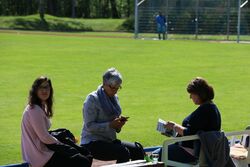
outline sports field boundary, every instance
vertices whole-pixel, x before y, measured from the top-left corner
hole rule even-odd
[[[80,32],[75,33],[71,32],[52,32],[54,31],[46,32],[41,31],[17,30],[8,30],[0,29],[0,33],[10,34],[14,34],[33,35],[40,35],[55,36],[70,37],[89,38],[101,38],[120,39],[135,39],[133,35],[133,33],[120,32],[86,32],[78,33]],[[237,41],[231,40],[221,40],[201,39],[184,39],[178,38],[174,39],[168,39],[164,41],[178,40],[182,40],[187,41],[187,40],[192,41],[204,41],[215,43],[222,43],[226,44],[237,43]],[[164,40],[159,40],[156,38],[143,38],[139,40],[141,40],[163,41]],[[240,41],[241,44],[250,44],[250,41]],[[104,35],[106,34],[111,34],[109,35]]]
[[[123,36],[118,34],[125,34],[121,32],[104,32],[106,33],[115,34],[113,35],[101,35],[105,33],[103,32],[92,32],[96,34],[100,33],[100,35],[98,35],[84,34],[84,31],[81,35],[78,31],[78,33],[62,32],[50,32],[34,31],[16,30],[0,30],[0,33],[15,34],[35,35],[41,35],[58,36],[72,37],[91,38],[118,38],[133,39],[133,35],[131,32],[131,37],[129,36]],[[127,32],[126,34],[128,34],[129,35]],[[90,33],[92,33],[91,31]]]

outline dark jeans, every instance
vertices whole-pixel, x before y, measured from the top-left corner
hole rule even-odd
[[[145,157],[144,156],[141,149],[137,147],[136,146],[134,143],[124,142],[119,141],[121,140],[116,140],[112,142],[100,141],[95,141],[88,143],[90,144],[83,145],[91,152],[92,156],[96,159],[103,160],[117,160],[117,163],[120,163],[129,161],[130,159],[133,160],[142,159]]]
[[[189,153],[177,144],[171,144],[170,146],[169,144],[168,151],[168,159],[170,160],[186,163],[196,162],[197,160],[197,158]],[[161,161],[161,156],[162,150],[160,150],[159,154],[159,158]]]
[[[49,161],[46,163],[44,167],[76,167],[91,167],[92,161],[91,157],[90,159],[80,154],[78,154],[75,156],[70,158],[62,155],[55,152]]]

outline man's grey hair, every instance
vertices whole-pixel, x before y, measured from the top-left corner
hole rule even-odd
[[[103,75],[103,84],[106,84],[114,86],[117,85],[121,85],[122,83],[122,77],[119,71],[112,67],[113,68],[109,68]]]

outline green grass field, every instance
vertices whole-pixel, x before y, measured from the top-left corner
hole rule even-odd
[[[35,78],[41,75],[48,75],[52,80],[55,93],[55,114],[52,120],[52,129],[63,127],[70,129],[76,136],[80,136],[82,125],[82,104],[87,94],[96,89],[101,82],[101,76],[108,67],[115,67],[122,73],[124,80],[122,89],[119,93],[120,100],[123,110],[123,114],[131,117],[119,135],[119,139],[130,141],[139,141],[145,146],[160,145],[165,138],[155,130],[158,118],[175,121],[181,123],[182,119],[196,108],[186,91],[186,86],[191,79],[197,76],[201,76],[207,79],[215,88],[215,102],[218,106],[222,115],[222,128],[226,131],[241,130],[250,124],[249,109],[250,91],[249,87],[250,79],[250,59],[249,54],[250,44],[220,43],[214,43],[203,41],[184,41],[172,40],[168,41],[136,40],[129,38],[108,38],[83,36],[61,36],[41,34],[26,34],[18,33],[0,33],[0,110],[1,114],[0,121],[0,164],[21,162],[20,141],[20,125],[22,113],[27,101],[28,91]]]

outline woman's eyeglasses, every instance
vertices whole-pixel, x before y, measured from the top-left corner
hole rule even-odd
[[[50,86],[49,85],[41,86],[43,85],[39,86],[38,90],[39,89],[42,90],[50,90]]]
[[[117,87],[109,85],[110,89],[114,91],[116,91],[120,89],[122,89],[121,85],[117,86]]]

